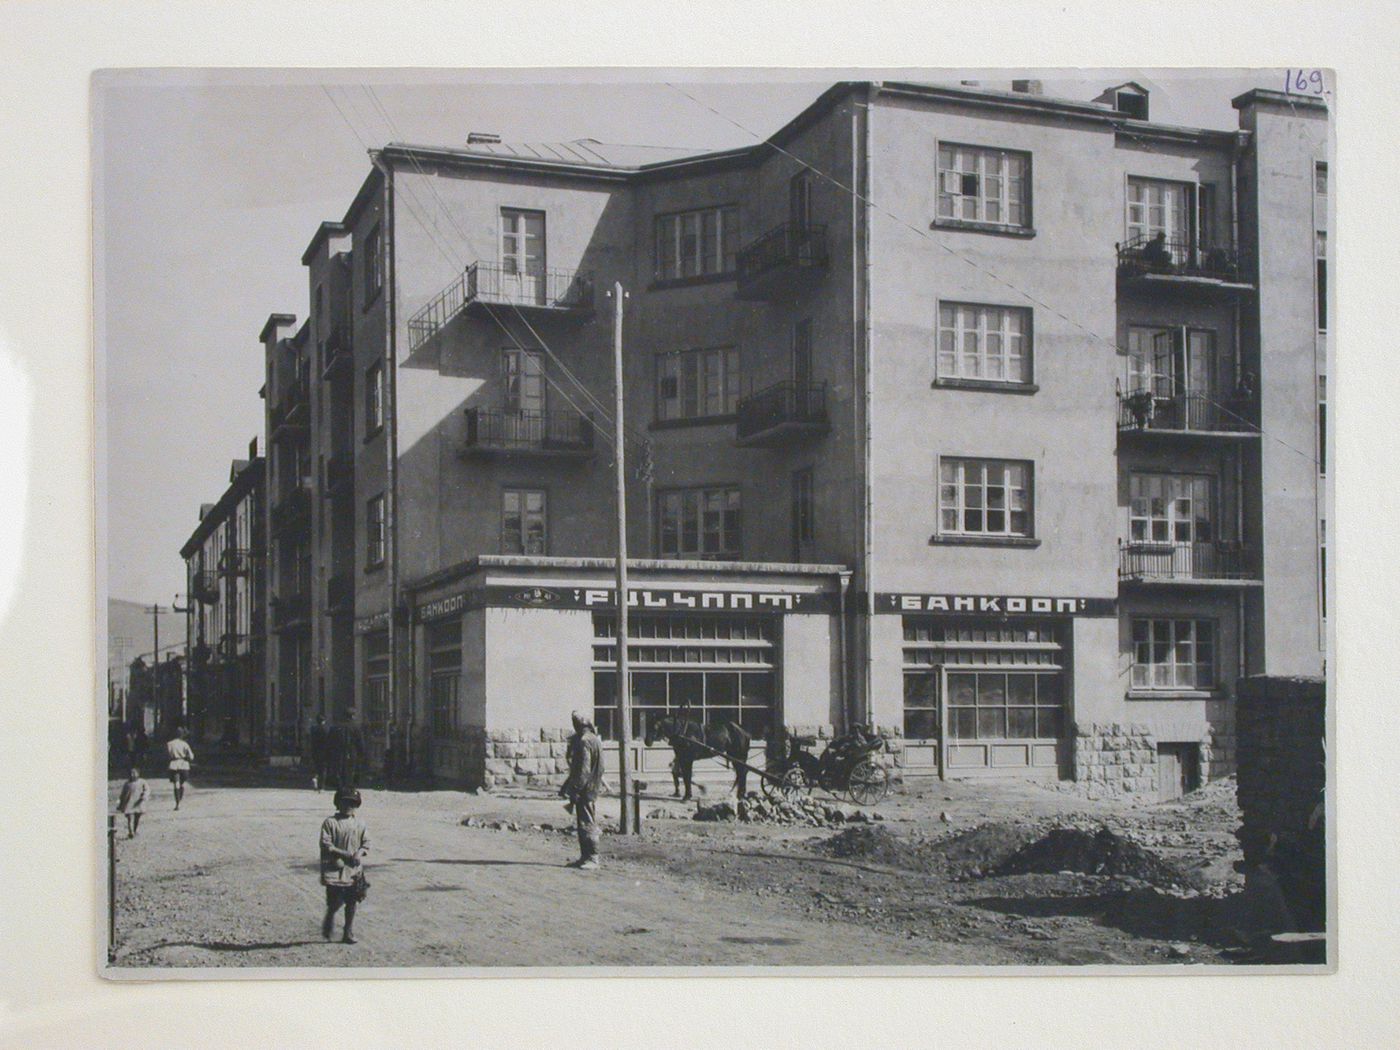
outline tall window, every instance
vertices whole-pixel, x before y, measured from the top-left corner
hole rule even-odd
[[[1319,520],[1319,584],[1320,616],[1325,621],[1327,617],[1327,523],[1325,518]]]
[[[545,272],[545,212],[508,208],[501,208],[501,239],[500,250],[502,269],[507,275],[539,275]]]
[[[509,348],[504,351],[502,360],[503,404],[504,411],[537,415],[545,410],[546,396],[543,356],[538,352]]]
[[[1128,331],[1127,393],[1146,391],[1160,398],[1196,395],[1209,399],[1218,395],[1215,333],[1209,330],[1174,326],[1131,326]]]
[[[735,272],[739,233],[737,205],[701,209],[658,216],[656,220],[655,275],[657,280],[671,280]]]
[[[376,433],[383,427],[385,395],[384,370],[383,362],[376,362],[367,369],[365,375],[364,409],[365,425],[365,436],[369,437]]]
[[[386,530],[385,499],[382,493],[368,500],[366,506],[366,563],[368,568],[378,567],[384,563],[386,556]]]
[[[1032,465],[1025,462],[973,459],[945,458],[941,461],[939,496],[941,533],[948,535],[1031,537]]]
[[[800,229],[811,225],[813,217],[812,201],[813,175],[812,171],[805,168],[792,177],[789,184],[789,222]]]
[[[547,494],[541,490],[505,489],[502,495],[502,554],[544,555],[547,551]]]
[[[431,724],[434,735],[449,735],[459,727],[459,691],[462,661],[462,626],[459,617],[431,624],[425,629],[429,680],[428,684]]]
[[[1143,242],[1152,240],[1159,233],[1164,234],[1174,261],[1185,262],[1184,253],[1179,259],[1176,254],[1187,252],[1192,239],[1191,218],[1192,187],[1186,183],[1140,178],[1129,178],[1127,204],[1127,233],[1130,242]]]
[[[1143,618],[1131,620],[1133,653],[1131,684],[1134,689],[1211,689],[1216,683],[1216,635],[1214,622],[1208,620]]]
[[[814,541],[814,482],[813,469],[809,467],[791,472],[791,505],[793,558],[800,560],[803,549],[809,547]]]
[[[1318,436],[1317,441],[1319,474],[1325,477],[1327,473],[1327,442],[1326,437],[1327,415],[1327,381],[1326,376],[1319,376],[1317,381],[1318,393]]]
[[[363,641],[364,691],[364,714],[367,721],[373,723],[386,721],[388,717],[389,647],[387,631],[378,631],[365,635]]]
[[[662,557],[675,557],[717,559],[721,558],[738,559],[741,549],[741,523],[740,490],[736,487],[664,490],[658,493],[658,554]]]
[[[376,224],[366,236],[363,250],[364,254],[363,273],[364,302],[366,306],[379,294],[383,285],[383,253],[381,232],[380,227]]]
[[[942,144],[938,151],[937,214],[938,218],[988,223],[1012,227],[1028,227],[1030,223],[1030,158],[1028,154],[1003,150],[948,144]]]
[[[715,348],[667,352],[656,356],[657,389],[656,400],[656,416],[658,420],[674,420],[729,415],[736,411],[740,388],[740,352],[734,348]]]
[[[1214,538],[1211,479],[1207,476],[1167,474],[1135,474],[1130,477],[1130,541],[1136,543],[1162,543],[1185,544],[1211,542]]]
[[[939,308],[937,375],[939,379],[970,379],[1012,383],[1029,383],[1031,378],[1030,330],[1030,310],[1017,308],[954,303],[942,303]]]
[[[1318,331],[1325,331],[1327,327],[1327,233],[1323,231],[1315,231],[1316,307],[1316,323]]]

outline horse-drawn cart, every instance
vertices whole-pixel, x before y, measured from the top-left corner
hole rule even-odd
[[[768,763],[768,768],[760,768],[687,735],[672,738],[760,777],[763,793],[773,798],[790,799],[810,794],[813,789],[820,788],[839,796],[843,795],[858,805],[874,805],[886,798],[891,790],[889,769],[874,758],[875,754],[883,748],[883,741],[858,734],[851,734],[832,741],[820,758],[807,749],[816,742],[814,737],[791,737],[788,753]]]

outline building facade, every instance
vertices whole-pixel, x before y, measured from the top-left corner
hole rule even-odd
[[[202,506],[198,525],[180,551],[186,564],[187,710],[188,728],[196,739],[259,750],[267,744],[264,700],[265,628],[266,605],[264,559],[266,529],[264,498],[265,463],[255,438],[249,447],[249,458],[232,461],[228,488],[216,503]]]
[[[1320,674],[1323,665],[1320,410],[1325,292],[1317,198],[1327,165],[1328,113],[1319,103],[1258,90],[1236,99],[1240,129],[1214,132],[1152,123],[1147,90],[1120,84],[1092,103],[962,86],[838,83],[764,144],[717,154],[687,155],[591,142],[514,149],[484,135],[462,147],[385,146],[344,218],[319,227],[306,251],[309,317],[272,314],[261,336],[267,365],[268,725],[284,751],[316,714],[364,725],[372,754],[452,783],[557,777],[568,710],[589,707],[614,742],[613,324],[621,305],[632,593],[633,737],[662,711],[683,707],[742,724],[767,743],[784,727],[827,733],[859,720],[882,728],[906,774],[1072,777],[1096,791],[1173,794],[1232,769],[1234,682],[1244,674]],[[643,771],[666,763],[634,742]]]

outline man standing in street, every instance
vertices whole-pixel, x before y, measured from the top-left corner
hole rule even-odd
[[[192,749],[184,737],[184,727],[176,727],[174,735],[167,743],[168,766],[169,778],[173,787],[175,805],[174,809],[178,811],[184,795],[185,786],[194,756]]]
[[[574,730],[567,743],[568,777],[560,789],[559,796],[569,798],[573,804],[581,857],[570,865],[582,869],[595,869],[600,865],[597,858],[600,836],[596,815],[596,804],[603,778],[602,750],[600,741],[590,720],[576,710],[571,714]]]

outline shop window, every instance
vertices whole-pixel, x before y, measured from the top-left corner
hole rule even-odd
[[[969,380],[1017,384],[1031,383],[1031,315],[1029,309],[957,303],[940,303],[939,312],[936,375],[939,380]]]
[[[957,536],[1028,537],[1032,536],[1031,501],[1032,464],[1024,462],[975,459],[943,458],[940,465],[939,508],[941,534]]]
[[[981,223],[1012,228],[1028,228],[1030,224],[1030,155],[1021,152],[941,143],[938,150],[937,215],[939,219]]]
[[[741,521],[740,490],[736,487],[661,490],[657,495],[657,550],[660,557],[715,559],[738,559],[741,551]]]
[[[459,726],[459,695],[462,660],[462,631],[460,619],[456,618],[430,624],[424,632],[428,658],[428,685],[431,726],[435,736],[450,736]]]
[[[1060,736],[1063,728],[1063,700],[1060,675],[1029,672],[970,671],[948,672],[947,676],[949,735],[952,740],[1054,739]]]
[[[715,348],[665,352],[656,356],[656,420],[664,421],[730,416],[736,411],[741,383],[739,350],[732,348]]]
[[[1216,685],[1216,628],[1211,620],[1142,618],[1131,620],[1132,648],[1131,685],[1135,690],[1209,690]]]
[[[390,661],[388,631],[378,631],[363,636],[364,715],[367,722],[373,724],[385,722],[388,718],[388,694]]]
[[[661,281],[730,274],[735,271],[739,236],[738,207],[731,205],[705,208],[657,216],[655,227],[655,279]]]

